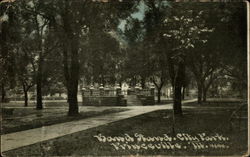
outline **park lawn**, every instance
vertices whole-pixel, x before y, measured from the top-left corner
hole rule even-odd
[[[231,107],[236,108],[240,106],[242,103],[242,105],[247,103],[247,101],[242,99],[224,99],[226,100],[220,99],[209,99],[205,102],[202,102],[202,104],[197,104],[197,102],[191,102],[183,104],[183,106],[193,106],[208,107]]]
[[[68,107],[68,104],[66,100],[43,100],[43,106],[46,107]],[[7,103],[2,103],[2,107],[24,107],[24,101],[11,101]],[[36,107],[36,103],[34,101],[30,101],[28,104],[28,107]],[[82,102],[78,102],[78,105],[81,106],[82,104]]]
[[[100,134],[107,136],[123,136],[126,134],[132,136],[136,133],[142,134],[146,136],[161,136],[164,134],[172,135],[172,128],[173,124],[172,117],[172,110],[161,110],[149,113],[101,126],[84,131],[79,132],[43,142],[20,148],[3,153],[4,155],[9,156],[76,156],[87,155],[100,156],[98,155],[107,156],[130,155],[191,155],[189,156],[200,155],[220,156],[224,155],[228,156],[235,155],[243,155],[247,150],[247,121],[242,121],[239,126],[237,122],[230,125],[229,119],[234,109],[230,108],[204,108],[200,107],[200,108],[185,109],[183,117],[175,117],[175,133],[184,133],[192,135],[196,135],[198,133],[205,133],[208,135],[214,135],[217,133],[230,139],[224,143],[230,147],[228,148],[213,148],[196,150],[192,147],[185,149],[178,150],[162,149],[154,149],[156,150],[149,149],[131,150],[127,149],[123,150],[116,150],[108,142],[104,143],[98,141],[94,136]],[[181,144],[185,144],[188,142],[178,141]],[[209,142],[205,142],[205,144],[209,144]]]
[[[160,104],[159,102],[158,104],[157,100],[155,100],[155,104],[158,105],[163,105],[168,104],[173,102],[173,100],[169,99],[171,100],[161,100]]]
[[[46,126],[61,123],[92,117],[107,114],[125,111],[129,109],[122,108],[118,108],[102,109],[95,111],[91,111],[91,109],[86,109],[86,111],[81,111],[80,109],[80,113],[78,116],[72,117],[67,116],[67,112],[68,108],[64,108],[62,107],[60,108],[45,108],[42,110],[38,110],[31,108],[14,108],[14,111],[12,115],[1,115],[2,121],[1,134],[5,134],[20,131]]]

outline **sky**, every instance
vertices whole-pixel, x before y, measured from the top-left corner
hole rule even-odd
[[[138,10],[132,14],[131,13],[131,17],[136,19],[140,20],[140,21],[144,19],[146,8],[146,6],[144,2],[142,1],[141,0],[138,6],[137,5]],[[120,29],[123,31],[127,22],[126,20],[121,20],[121,21],[118,27]]]

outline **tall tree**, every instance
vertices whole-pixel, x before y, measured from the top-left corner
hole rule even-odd
[[[67,90],[69,107],[68,115],[71,116],[77,115],[79,111],[78,106],[77,98],[78,86],[78,82],[80,74],[80,66],[79,55],[86,53],[86,46],[89,42],[88,38],[91,32],[95,31],[98,27],[100,31],[107,32],[116,29],[119,22],[119,17],[123,17],[125,13],[118,14],[119,10],[129,9],[131,4],[124,2],[122,6],[118,1],[112,1],[109,3],[94,2],[89,0],[79,1],[59,0],[61,1],[53,1],[53,9],[54,13],[52,22],[53,21],[55,29],[59,29],[58,34],[60,39],[62,43],[63,61],[65,81],[66,86]],[[84,61],[80,63],[84,65]]]
[[[237,3],[237,5],[227,4],[226,3],[223,9],[225,15],[220,17],[222,21],[221,24],[217,29],[217,31],[220,36],[215,36],[213,41],[218,43],[218,51],[222,54],[223,58],[222,59],[222,63],[223,75],[231,78],[232,79],[231,83],[236,87],[241,97],[246,98],[247,96],[247,39],[247,23],[246,6],[242,3]]]
[[[114,85],[115,81],[119,82],[118,78],[115,78],[116,75],[118,75],[118,71],[120,62],[122,56],[119,43],[115,37],[113,37],[111,33],[100,31],[99,29],[95,30],[94,31],[92,27],[92,32],[89,33],[89,43],[86,49],[85,62],[85,72],[84,76],[94,82],[105,85],[107,83],[113,83]],[[93,80],[91,80],[90,76],[91,78],[92,76]]]
[[[21,1],[20,3],[21,11],[21,15],[23,23],[23,33],[24,31],[22,46],[22,51],[29,55],[32,66],[33,70],[35,74],[36,90],[36,109],[43,109],[42,94],[43,81],[44,77],[44,68],[45,60],[49,53],[57,47],[57,41],[52,38],[51,33],[50,22],[50,18],[45,14],[47,13],[44,9],[48,6],[44,2],[37,0],[29,0],[27,1]]]
[[[33,70],[32,65],[30,60],[34,58],[30,58],[30,56],[26,53],[21,51],[23,50],[19,49],[16,54],[15,56],[16,62],[16,66],[15,68],[18,81],[20,83],[23,90],[24,96],[24,106],[27,107],[28,105],[28,92],[32,86],[33,87],[35,84],[35,74]],[[19,87],[18,85],[17,87]]]
[[[17,14],[18,14],[17,10],[16,12],[17,6],[12,4],[11,2],[6,1],[0,3],[0,52],[1,50],[0,57],[0,70],[1,76],[0,80],[1,94],[1,100],[2,102],[6,101],[7,89],[8,88],[13,88],[15,84],[15,73],[14,69],[15,61],[14,57],[15,57],[13,52],[15,48],[14,49],[14,45],[18,42],[19,38],[17,29],[18,25]]]

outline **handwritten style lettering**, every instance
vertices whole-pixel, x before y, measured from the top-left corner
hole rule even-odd
[[[134,142],[134,138],[127,134],[123,134],[125,135],[124,137],[122,136],[113,137],[109,136],[108,137],[101,135],[103,134],[99,134],[94,136],[95,137],[99,140],[97,141],[104,142]]]
[[[142,150],[140,149],[149,150],[164,149],[168,150],[183,149],[192,149],[196,150],[205,149],[211,148],[209,149],[228,149],[229,147],[225,142],[229,141],[229,138],[224,136],[217,133],[214,135],[208,135],[205,133],[201,133],[190,135],[192,134],[184,133],[178,133],[174,136],[168,135],[169,134],[164,134],[160,136],[147,136],[143,134],[139,133],[136,133],[132,135],[126,134],[125,134],[118,136],[108,136],[102,135],[101,133],[92,137],[96,138],[100,143],[105,143],[111,146],[116,150]]]

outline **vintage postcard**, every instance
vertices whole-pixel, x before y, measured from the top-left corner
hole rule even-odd
[[[239,0],[118,0],[0,0],[0,70],[1,134],[1,155],[5,157],[54,156],[249,156],[249,93],[249,63],[249,3]]]

